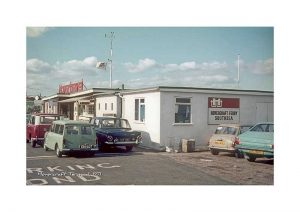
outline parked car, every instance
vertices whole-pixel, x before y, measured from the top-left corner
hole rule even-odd
[[[218,155],[220,151],[221,152],[229,152],[234,153],[238,157],[242,157],[242,155],[237,152],[236,153],[235,146],[238,140],[238,136],[242,133],[244,132],[252,126],[247,125],[231,124],[222,124],[217,127],[215,132],[211,137],[209,141],[209,145],[208,146],[210,150],[213,155]]]
[[[99,150],[103,151],[106,147],[121,146],[125,146],[126,150],[127,151],[131,151],[133,147],[139,145],[142,141],[142,139],[141,132],[132,130],[129,123],[127,119],[124,119],[112,117],[96,117],[91,119],[90,123],[92,123],[96,128],[96,134],[99,146]]]
[[[26,130],[26,143],[31,142],[31,146],[34,147],[38,144],[42,146],[44,141],[44,135],[46,131],[48,131],[53,121],[58,120],[60,119],[60,115],[56,114],[48,114],[42,113],[38,113],[36,114],[32,114],[27,125]]]
[[[86,153],[91,156],[95,154],[98,150],[98,147],[96,139],[94,126],[86,122],[81,121],[65,120],[61,120],[57,121],[53,121],[50,131],[46,133],[45,138],[44,148],[46,151],[50,149],[56,151],[56,156],[61,157],[65,154],[69,154],[73,152],[82,153]]]
[[[243,154],[248,161],[253,162],[258,158],[273,158],[274,156],[274,124],[272,123],[260,123],[254,126],[246,132],[240,135],[236,146],[235,147],[236,151],[237,151]]]

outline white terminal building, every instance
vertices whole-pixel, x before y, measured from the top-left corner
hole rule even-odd
[[[267,91],[224,89],[199,88],[189,87],[174,87],[161,86],[149,88],[128,90],[122,90],[115,92],[108,92],[94,95],[95,116],[110,116],[121,117],[129,120],[132,129],[142,131],[143,141],[144,146],[156,149],[166,146],[170,146],[173,142],[178,142],[182,139],[195,139],[196,147],[205,147],[210,137],[215,130],[218,124],[231,123],[245,125],[253,125],[259,122],[273,122],[274,116],[274,93]]]
[[[151,148],[157,149],[177,143],[182,139],[195,139],[196,147],[206,147],[209,138],[215,130],[218,124],[228,123],[246,125],[253,125],[259,122],[273,122],[274,116],[274,92],[253,90],[219,89],[206,88],[158,86],[149,88],[125,90],[124,88],[120,89],[95,88],[83,90],[83,89],[67,94],[65,93],[60,93],[47,97],[43,98],[43,112],[48,113],[56,113],[67,116],[69,119],[76,120],[97,116],[112,116],[128,119],[132,129],[141,131],[143,138],[143,146]]]

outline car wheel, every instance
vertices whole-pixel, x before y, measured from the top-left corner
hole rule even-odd
[[[32,139],[31,140],[31,145],[34,149],[36,145],[36,141]]]
[[[235,153],[235,157],[238,158],[244,158],[243,152],[242,154],[241,152],[237,150]]]
[[[43,147],[45,150],[46,151],[50,150],[49,149],[44,143]]]
[[[211,154],[216,155],[220,154],[219,153],[218,151],[214,149],[210,149]]]
[[[57,157],[62,157],[62,153],[59,149],[58,145],[56,143],[55,149]]]
[[[134,146],[126,146],[126,150],[127,152],[132,151],[133,147]]]
[[[256,157],[252,156],[247,156],[246,159],[250,162],[254,162],[256,159]]]

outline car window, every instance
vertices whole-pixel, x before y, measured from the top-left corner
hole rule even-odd
[[[35,124],[35,116],[32,116],[31,119],[30,123],[31,121],[31,124]]]
[[[56,124],[54,130],[54,132],[58,134],[59,132],[60,125],[58,124]]]
[[[41,116],[40,119],[40,123],[43,124],[50,124],[55,120],[59,120],[59,117],[55,116]]]
[[[240,133],[244,133],[245,132],[251,128],[251,126],[241,126],[240,129]]]
[[[53,132],[55,131],[55,124],[52,124],[50,131]]]
[[[102,128],[115,128],[115,120],[113,119],[106,119],[102,120]]]
[[[266,132],[267,131],[266,127],[267,129],[267,124],[259,124],[255,126],[249,131],[263,132]]]
[[[218,127],[217,128],[215,132],[215,134],[226,134],[235,135],[237,131],[237,128],[233,127],[220,126]]]
[[[101,122],[97,119],[95,119],[94,124],[98,126],[99,126],[99,122]]]
[[[64,125],[60,125],[58,133],[59,134],[63,135],[64,127]]]
[[[267,131],[270,132],[274,132],[274,126],[275,125],[271,124],[269,126],[268,124]]]
[[[69,125],[65,127],[67,129],[65,129],[67,134],[70,135],[78,135],[79,134],[79,130],[78,126]]]
[[[92,131],[91,126],[81,126],[81,134],[84,135],[92,135]]]

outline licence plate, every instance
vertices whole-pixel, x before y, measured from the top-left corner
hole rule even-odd
[[[89,149],[93,147],[89,144],[82,144],[84,145],[80,145],[80,148],[85,149]]]
[[[225,145],[225,142],[223,141],[215,141],[215,144],[220,145]]]
[[[249,150],[249,153],[259,155],[263,155],[263,151],[259,150]]]

